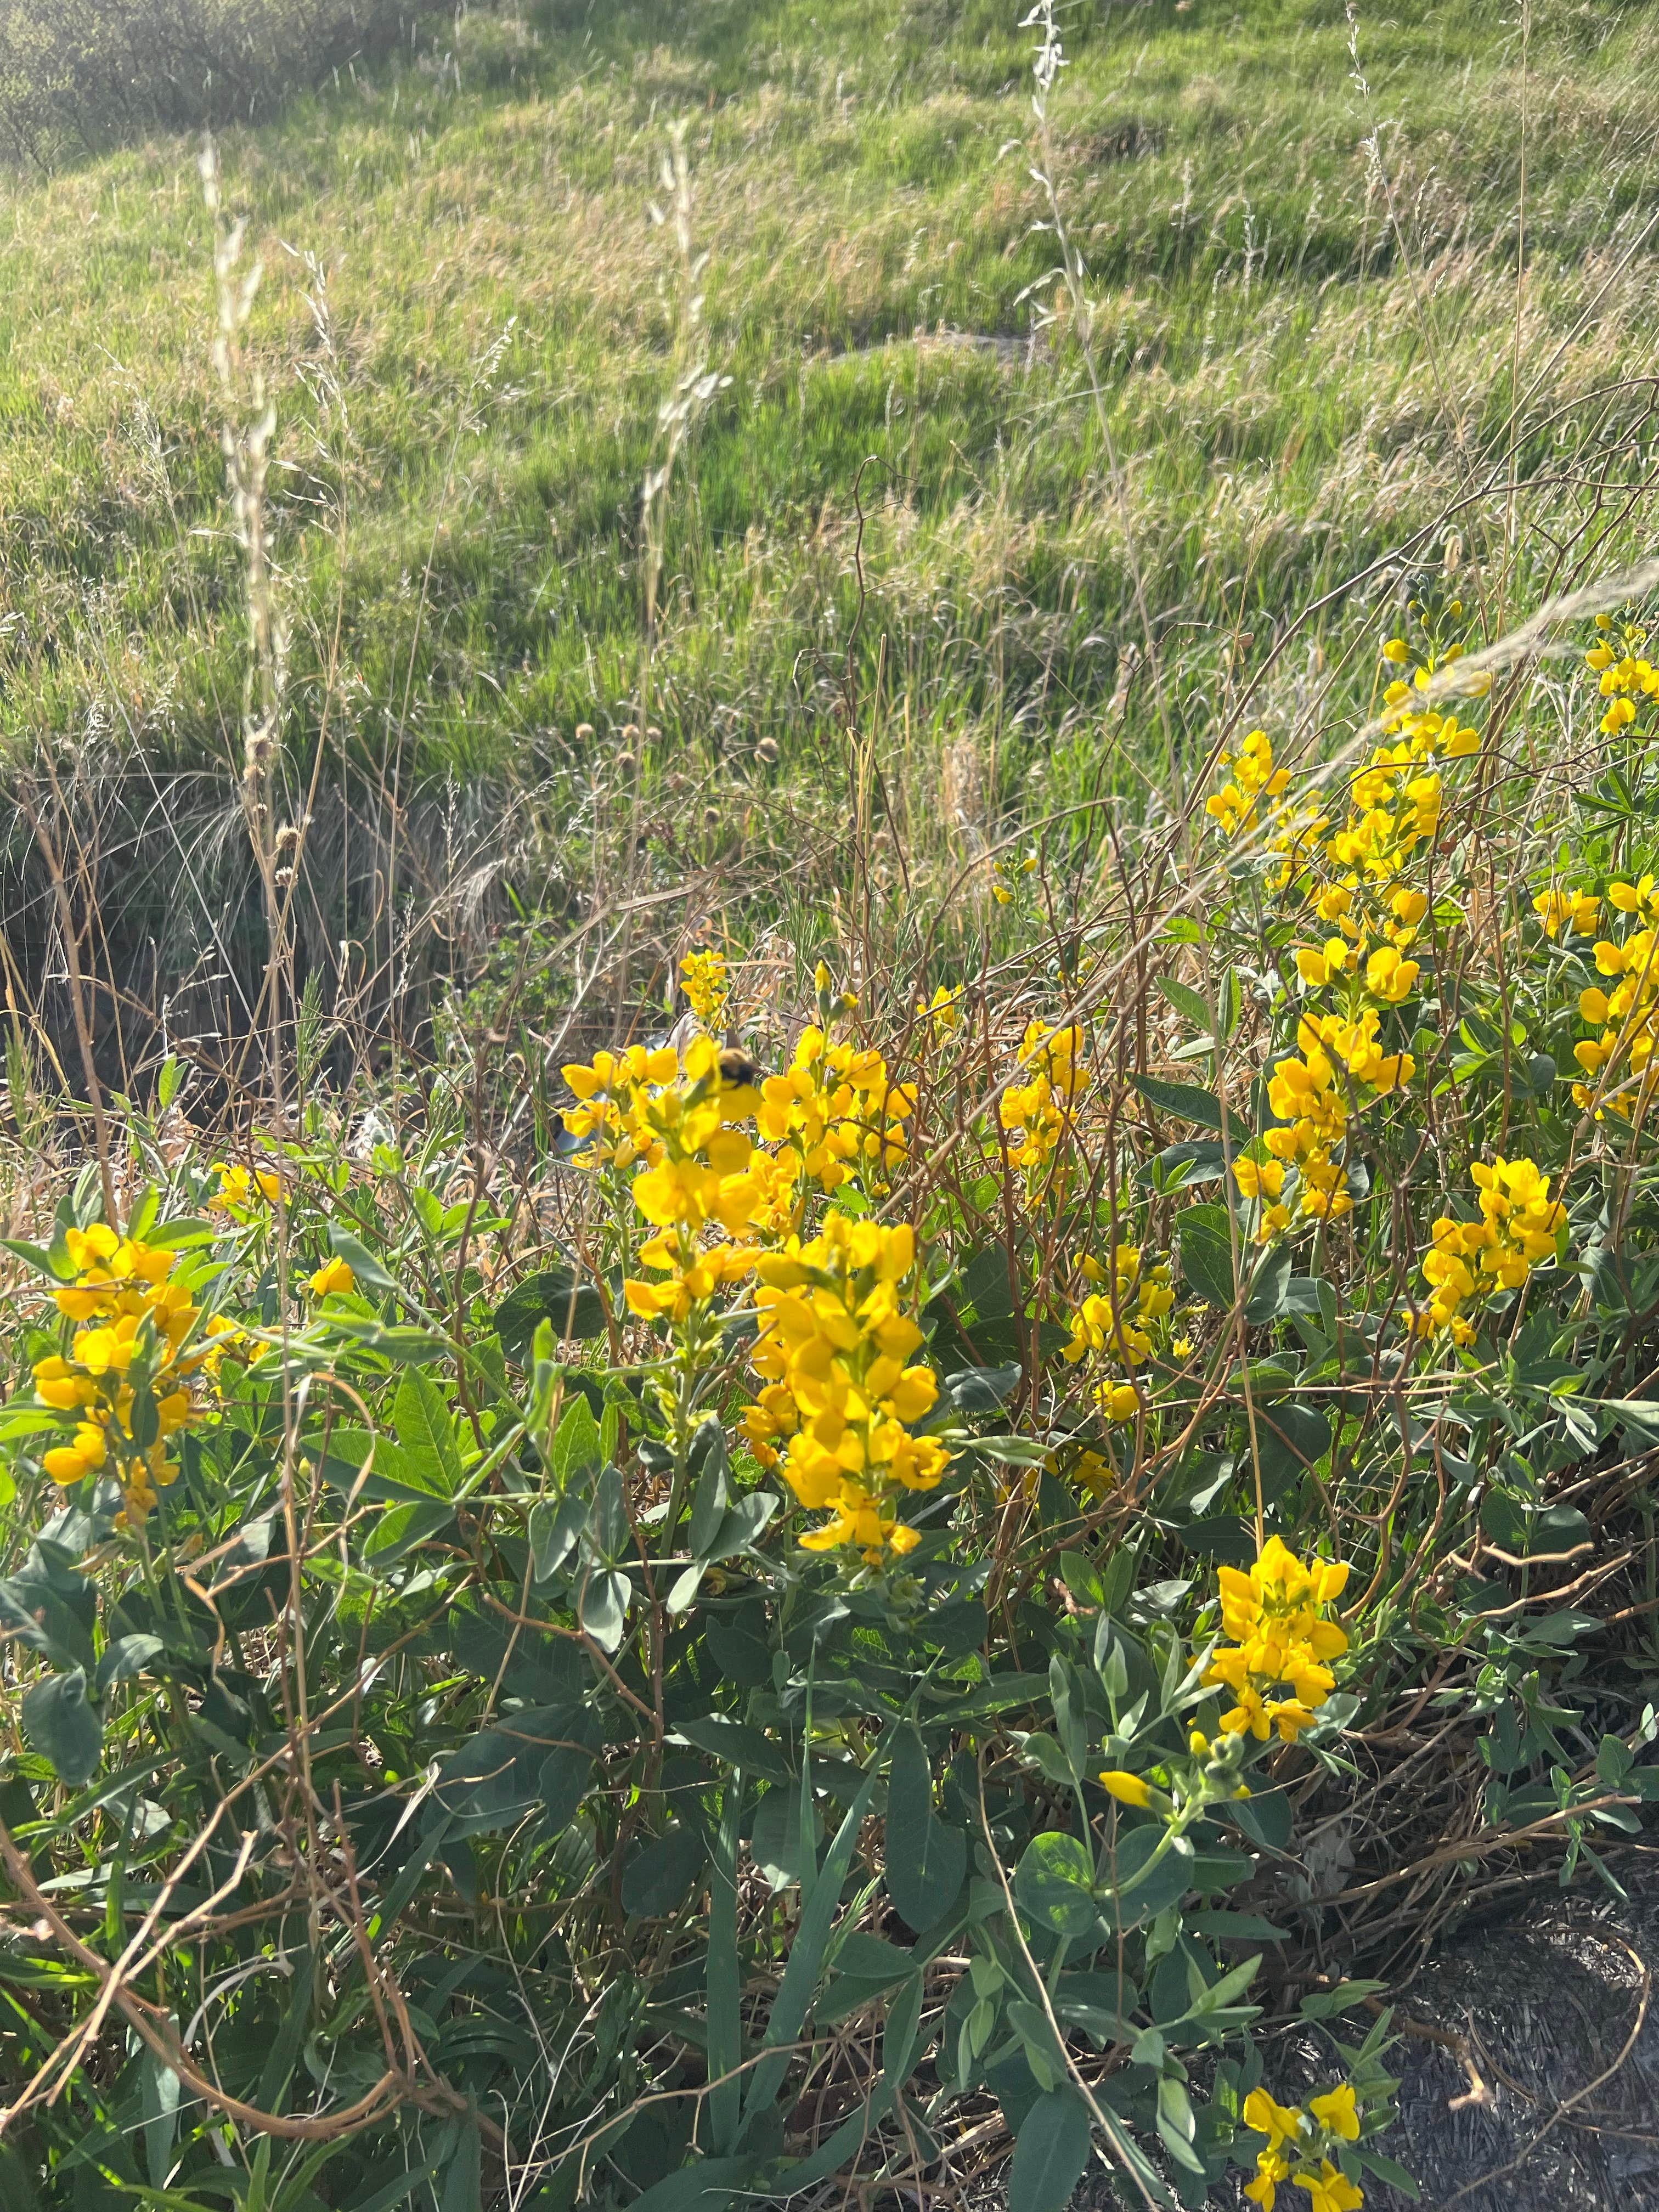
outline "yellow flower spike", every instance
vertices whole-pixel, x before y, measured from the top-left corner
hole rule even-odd
[[[718,949],[703,948],[689,952],[679,963],[680,982],[691,1011],[700,1022],[711,1025],[718,1024],[729,995],[730,981],[726,960]]]
[[[1108,1770],[1101,1772],[1098,1778],[1109,1794],[1118,1802],[1139,1809],[1148,1809],[1152,1803],[1152,1795],[1148,1784],[1139,1777],[1126,1770]]]

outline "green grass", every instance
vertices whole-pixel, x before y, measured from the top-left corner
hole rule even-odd
[[[533,903],[587,881],[624,798],[655,882],[698,879],[740,934],[778,908],[775,878],[846,811],[837,701],[858,597],[853,487],[866,459],[865,612],[855,654],[867,690],[884,650],[879,714],[888,792],[912,839],[947,860],[1107,782],[1141,805],[1236,713],[1293,720],[1315,679],[1368,684],[1376,620],[1455,529],[1489,634],[1560,580],[1612,566],[1643,539],[1624,495],[1644,483],[1650,439],[1656,43],[1646,11],[1541,0],[1527,32],[1469,0],[1359,15],[1357,74],[1340,8],[1321,0],[1080,9],[1063,22],[1069,62],[1053,103],[1056,189],[1090,272],[1103,407],[1092,405],[1070,316],[1029,343],[1056,258],[1032,163],[1031,33],[989,1],[716,0],[602,9],[559,2],[532,19],[472,14],[424,50],[222,141],[226,190],[266,269],[252,328],[279,423],[272,506],[292,641],[287,740],[295,780],[308,776],[321,729],[337,816],[425,805],[413,847],[495,857]],[[205,915],[238,902],[234,800],[245,631],[210,374],[210,244],[190,143],[167,140],[14,188],[0,267],[0,529],[8,598],[0,739],[19,766],[61,739],[93,794],[119,794],[104,891],[175,975],[212,951]],[[702,356],[730,380],[702,418],[667,500],[664,619],[650,711],[666,733],[635,787],[610,764],[641,678],[640,492],[672,372],[678,276],[672,237],[647,215],[671,122],[685,118],[706,296]],[[312,964],[403,896],[338,863],[322,884],[313,848]],[[333,362],[313,320],[307,257],[326,274]]]

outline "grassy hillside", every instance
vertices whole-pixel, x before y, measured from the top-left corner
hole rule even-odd
[[[1458,539],[1490,634],[1559,579],[1614,562],[1641,535],[1623,496],[1644,482],[1652,386],[1653,30],[1644,10],[1545,3],[1510,22],[1463,0],[1346,21],[1328,0],[1181,1],[1066,15],[1066,66],[1052,98],[1052,180],[1094,305],[1085,346],[1061,290],[1031,108],[1032,32],[991,0],[714,0],[600,9],[561,1],[532,18],[477,13],[221,146],[226,193],[265,270],[251,329],[277,422],[270,503],[289,643],[285,745],[295,796],[316,784],[303,915],[312,963],[328,969],[343,935],[392,945],[408,854],[429,902],[468,878],[447,932],[471,931],[509,860],[521,895],[560,910],[617,846],[746,936],[744,896],[817,847],[847,811],[835,731],[857,602],[854,485],[864,461],[866,610],[854,653],[867,689],[885,643],[879,714],[886,793],[915,849],[955,856],[1108,781],[1139,805],[1206,753],[1228,715],[1292,716],[1346,668],[1375,605]],[[0,539],[5,562],[3,740],[19,762],[50,737],[68,744],[102,837],[99,866],[150,981],[223,959],[246,888],[234,799],[246,630],[211,373],[211,245],[191,143],[168,140],[12,190],[0,268]],[[661,626],[648,718],[665,733],[636,772],[616,732],[635,714],[642,626],[640,496],[675,376],[699,365],[720,376],[665,495]],[[701,325],[683,323],[688,289],[659,173],[674,123],[685,123]]]

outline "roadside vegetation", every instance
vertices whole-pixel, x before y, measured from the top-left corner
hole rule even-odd
[[[463,2212],[913,2202],[997,2183],[1013,2212],[1060,2212],[1092,2165],[1128,2204],[1353,2212],[1413,2197],[1389,2138],[1412,1972],[1456,1917],[1576,1879],[1621,1891],[1656,1795],[1659,1232],[1649,1150],[1659,990],[1650,620],[1651,33],[1612,9],[1410,10],[1386,25],[1309,5],[1080,13],[753,5],[431,21],[206,150],[159,138],[15,182],[1,455],[7,850],[4,1316],[0,2196],[40,2212]]]

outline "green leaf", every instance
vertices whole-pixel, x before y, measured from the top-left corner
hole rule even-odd
[[[1037,2097],[1019,2126],[1007,2187],[1007,2212],[1064,2212],[1090,2159],[1092,2145],[1091,2116],[1078,2091],[1068,2083]]]
[[[531,1348],[538,1324],[544,1318],[550,1320],[556,1340],[588,1340],[603,1334],[606,1327],[605,1304],[592,1285],[580,1281],[568,1266],[562,1264],[541,1269],[520,1283],[495,1308],[491,1319],[506,1353],[520,1363]]]
[[[393,1416],[399,1443],[415,1474],[415,1480],[437,1495],[453,1497],[462,1483],[463,1469],[450,1407],[428,1374],[411,1367],[400,1382],[393,1401]]]
[[[476,2120],[469,2117],[462,2124],[458,2142],[445,2172],[439,2202],[439,2212],[482,2212],[481,2177],[481,2134]]]
[[[1054,1830],[1036,1836],[1028,1845],[1015,1872],[1014,1892],[1017,1901],[1035,1923],[1054,1933],[1074,1937],[1086,1935],[1100,1917],[1094,1894],[1094,1865],[1090,1852],[1075,1835]]]
[[[687,1541],[694,1560],[707,1560],[716,1557],[714,1547],[726,1519],[730,1500],[727,1480],[728,1462],[724,1434],[718,1422],[710,1422],[701,1431],[692,1447],[694,1454],[701,1451],[702,1465],[696,1488]]]
[[[1299,2008],[1303,2017],[1310,2020],[1322,2020],[1337,2016],[1359,2004],[1364,1999],[1383,1990],[1388,1984],[1376,1980],[1342,1980],[1334,1990],[1307,1994],[1301,1998]]]
[[[741,1771],[732,1775],[726,1788],[720,1826],[715,1837],[711,1870],[709,1934],[706,1968],[708,2053],[711,2087],[708,2098],[711,2137],[715,2149],[724,2151],[736,2140],[741,2120],[743,2081],[738,2075],[743,2038],[741,2010],[743,1968],[738,1946],[737,1913],[737,1863],[744,1785]]]
[[[580,1493],[559,1500],[541,1500],[532,1510],[529,1519],[528,1534],[536,1582],[544,1583],[557,1571],[576,1547],[588,1518],[589,1503]]]
[[[1130,1078],[1135,1088],[1156,1109],[1178,1119],[1221,1133],[1223,1125],[1222,1102],[1212,1092],[1198,1086],[1138,1073]],[[1237,1133],[1239,1142],[1245,1139],[1236,1115],[1228,1116],[1231,1128]]]
[[[877,1770],[873,1762],[836,1832],[803,1912],[763,2039],[767,2054],[753,2070],[744,2103],[743,2134],[751,2130],[759,2116],[771,2108],[791,2063],[791,2051],[776,2046],[794,2044],[822,1983],[827,1947],[833,1922],[841,1907],[842,1893],[857,1838],[866,1819],[876,1784]]]
[[[44,1248],[24,1240],[0,1237],[0,1248],[21,1259],[42,1273],[53,1276],[56,1273],[51,1254]]]
[[[1245,1302],[1244,1320],[1251,1326],[1263,1326],[1279,1318],[1286,1310],[1293,1255],[1287,1243],[1271,1249],[1256,1264]],[[1231,1279],[1231,1255],[1228,1272]]]
[[[97,1696],[100,1698],[115,1682],[137,1675],[165,1647],[161,1638],[145,1634],[134,1634],[117,1638],[106,1646],[100,1660],[94,1680]]]
[[[88,1699],[85,1672],[78,1667],[68,1673],[51,1674],[36,1684],[24,1698],[21,1709],[22,1726],[30,1742],[50,1761],[61,1779],[74,1787],[89,1781],[98,1770],[101,1757],[103,1735],[101,1717]]]
[[[258,2102],[261,2110],[279,2112],[283,2108],[281,2101],[298,2060],[311,2021],[314,1981],[315,1954],[309,1946],[301,1947],[283,2019],[272,2042],[258,2081]]]
[[[559,1489],[568,1491],[574,1482],[598,1475],[604,1462],[599,1428],[585,1395],[578,1390],[562,1413],[550,1449],[550,1468]]]
[[[1191,987],[1171,977],[1159,976],[1155,979],[1158,989],[1175,1009],[1200,1030],[1207,1030],[1211,1025],[1211,1015],[1206,1002],[1200,994]]]
[[[1236,1294],[1233,1269],[1233,1259],[1227,1209],[1218,1203],[1189,1206],[1176,1216],[1176,1235],[1183,1277],[1198,1295],[1224,1312],[1232,1308]]]
[[[744,2156],[707,2158],[660,2179],[635,2200],[629,2212],[726,2212],[734,2191],[753,2174],[755,2161]]]
[[[380,1261],[360,1239],[332,1222],[328,1231],[331,1251],[346,1261],[358,1283],[385,1293],[404,1296],[399,1285]]]
[[[1200,2018],[1231,2004],[1251,1985],[1261,1968],[1262,1954],[1257,1954],[1233,1967],[1195,1999],[1183,2018]]]
[[[140,2081],[146,2165],[151,2184],[158,2189],[166,2186],[171,2166],[181,2089],[179,2076],[146,2046],[143,2052]],[[176,2014],[169,2022],[175,2038],[179,2030]]]
[[[912,1726],[897,1729],[889,1786],[884,1863],[888,1893],[896,1910],[914,1931],[924,1931],[942,1917],[956,1899],[967,1870],[967,1838],[939,1820],[933,1810],[933,1776],[920,1733]]]
[[[750,1850],[756,1867],[775,1891],[802,1880],[809,1853],[802,1840],[799,1796],[796,1788],[784,1784],[769,1788],[761,1800],[754,1823]],[[815,1845],[811,1854],[813,1866],[816,1863]]]
[[[1413,2177],[1403,2167],[1391,2159],[1366,2148],[1358,2151],[1357,2155],[1363,2166],[1412,2202],[1419,2201],[1421,2194],[1420,2186]]]
[[[692,1827],[672,1826],[661,1836],[649,1839],[631,1854],[623,1876],[621,1893],[623,1908],[629,1914],[653,1917],[665,1916],[678,1905],[693,1881],[708,1864],[708,1847],[702,1833]]]
[[[589,1575],[581,1594],[580,1616],[583,1630],[609,1656],[620,1647],[633,1595],[632,1585],[627,1575],[615,1570],[599,1570]]]
[[[1154,1859],[1166,1832],[1161,1824],[1150,1823],[1126,1830],[1120,1825],[1116,1846],[1103,1887],[1103,1907],[1107,1919],[1127,1931],[1141,1925],[1181,1898],[1194,1883],[1194,1856],[1191,1844],[1181,1838]]]
[[[678,1723],[677,1732],[681,1738],[735,1770],[740,1768],[752,1778],[781,1784],[796,1780],[783,1750],[758,1728],[716,1712],[699,1719]]]

